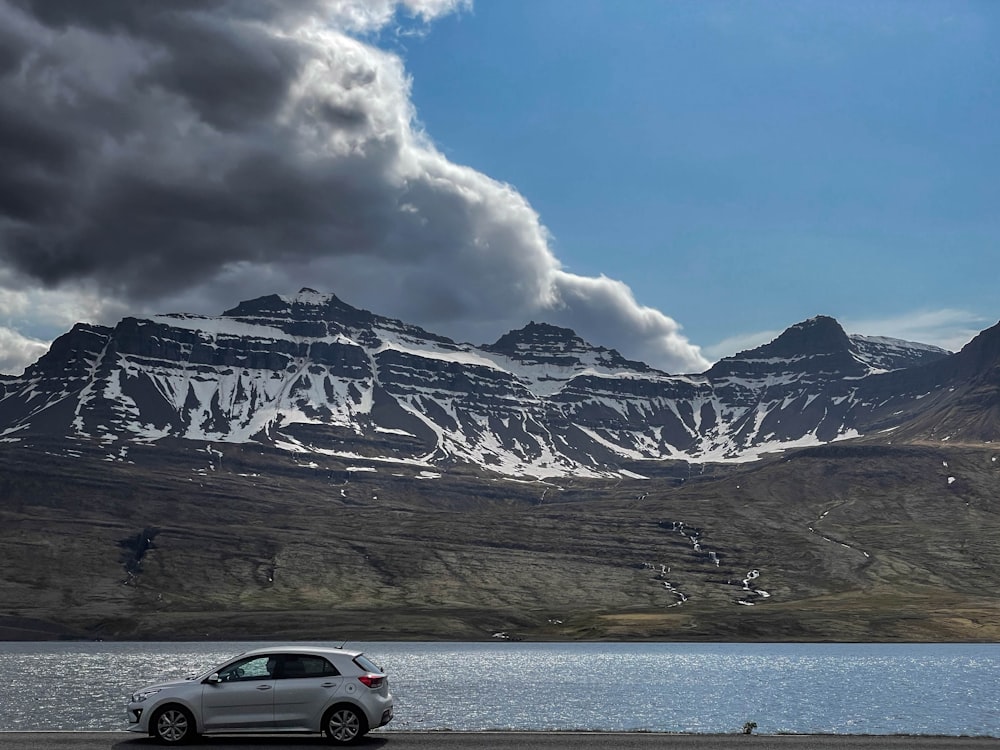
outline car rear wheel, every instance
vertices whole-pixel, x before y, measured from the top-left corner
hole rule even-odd
[[[185,708],[178,706],[165,706],[157,711],[153,717],[150,726],[152,735],[162,743],[176,745],[191,741],[196,736],[194,718]]]
[[[359,711],[349,706],[337,706],[330,710],[324,718],[323,726],[325,735],[331,743],[344,745],[355,742],[368,731],[366,719]]]

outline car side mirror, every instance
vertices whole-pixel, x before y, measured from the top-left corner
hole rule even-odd
[[[221,683],[221,679],[218,673],[214,673],[206,678],[205,682],[211,684],[217,684]]]

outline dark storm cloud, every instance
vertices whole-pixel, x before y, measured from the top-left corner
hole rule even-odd
[[[1,252],[21,270],[50,284],[85,274],[130,293],[143,295],[188,282],[192,274],[210,273],[221,264],[237,260],[281,259],[282,255],[319,252],[318,242],[351,239],[353,248],[373,234],[371,205],[378,205],[380,161],[369,154],[361,163],[347,154],[330,170],[330,158],[303,159],[295,129],[274,124],[275,118],[304,62],[304,48],[251,19],[216,15],[225,3],[99,2],[18,2],[18,6],[37,15],[21,21],[21,59],[0,82],[7,106],[0,106],[0,145],[6,168],[0,179],[0,209],[7,220]],[[357,131],[367,123],[366,112],[335,102],[320,101],[315,104],[325,128]],[[94,69],[74,72],[72,54],[93,54]],[[353,82],[374,81],[372,75],[353,75]]]
[[[249,30],[236,34],[221,22],[215,21],[210,25],[192,22],[171,24],[168,33],[157,39],[173,51],[169,57],[154,67],[142,82],[149,86],[161,86],[184,95],[206,123],[220,129],[240,129],[258,119],[272,116],[284,99],[290,81],[299,68],[297,53],[292,44],[276,42],[263,33]]]
[[[308,285],[340,293],[351,302],[471,339],[471,332],[490,329],[489,338],[531,319],[556,319],[601,343],[619,344],[629,354],[671,369],[691,371],[706,363],[667,316],[637,305],[625,286],[607,279],[584,279],[562,272],[536,214],[516,190],[444,158],[417,127],[402,60],[350,37],[344,30],[372,30],[390,21],[398,7],[425,21],[461,5],[463,0],[323,0],[244,2],[227,0],[0,0],[0,259],[4,276],[69,290],[79,284],[140,310],[163,301],[218,300],[206,313],[232,305],[234,289],[241,298]]]
[[[0,76],[5,76],[14,71],[19,64],[22,57],[26,50],[27,45],[25,41],[4,27],[0,25]]]

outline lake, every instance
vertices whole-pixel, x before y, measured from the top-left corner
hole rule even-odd
[[[396,700],[396,719],[382,730],[590,730],[737,733],[747,721],[757,722],[757,733],[910,734],[1000,736],[1000,644],[786,644],[540,643],[508,642],[473,643],[353,642],[387,670]],[[142,684],[188,675],[262,643],[0,642],[0,731],[51,730],[124,730],[127,696]]]

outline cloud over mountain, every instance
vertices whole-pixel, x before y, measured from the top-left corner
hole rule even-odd
[[[0,173],[0,259],[7,281],[0,298],[38,285],[102,304],[107,309],[219,311],[219,301],[297,289],[304,284],[336,293],[355,304],[426,324],[460,339],[486,341],[533,318],[576,328],[582,336],[674,372],[700,370],[708,364],[667,315],[637,304],[627,286],[608,277],[579,277],[563,271],[536,212],[515,188],[445,158],[418,125],[401,57],[354,37],[397,23],[421,24],[467,5],[459,0],[261,2],[114,0],[0,0],[0,148],[6,168]]]

